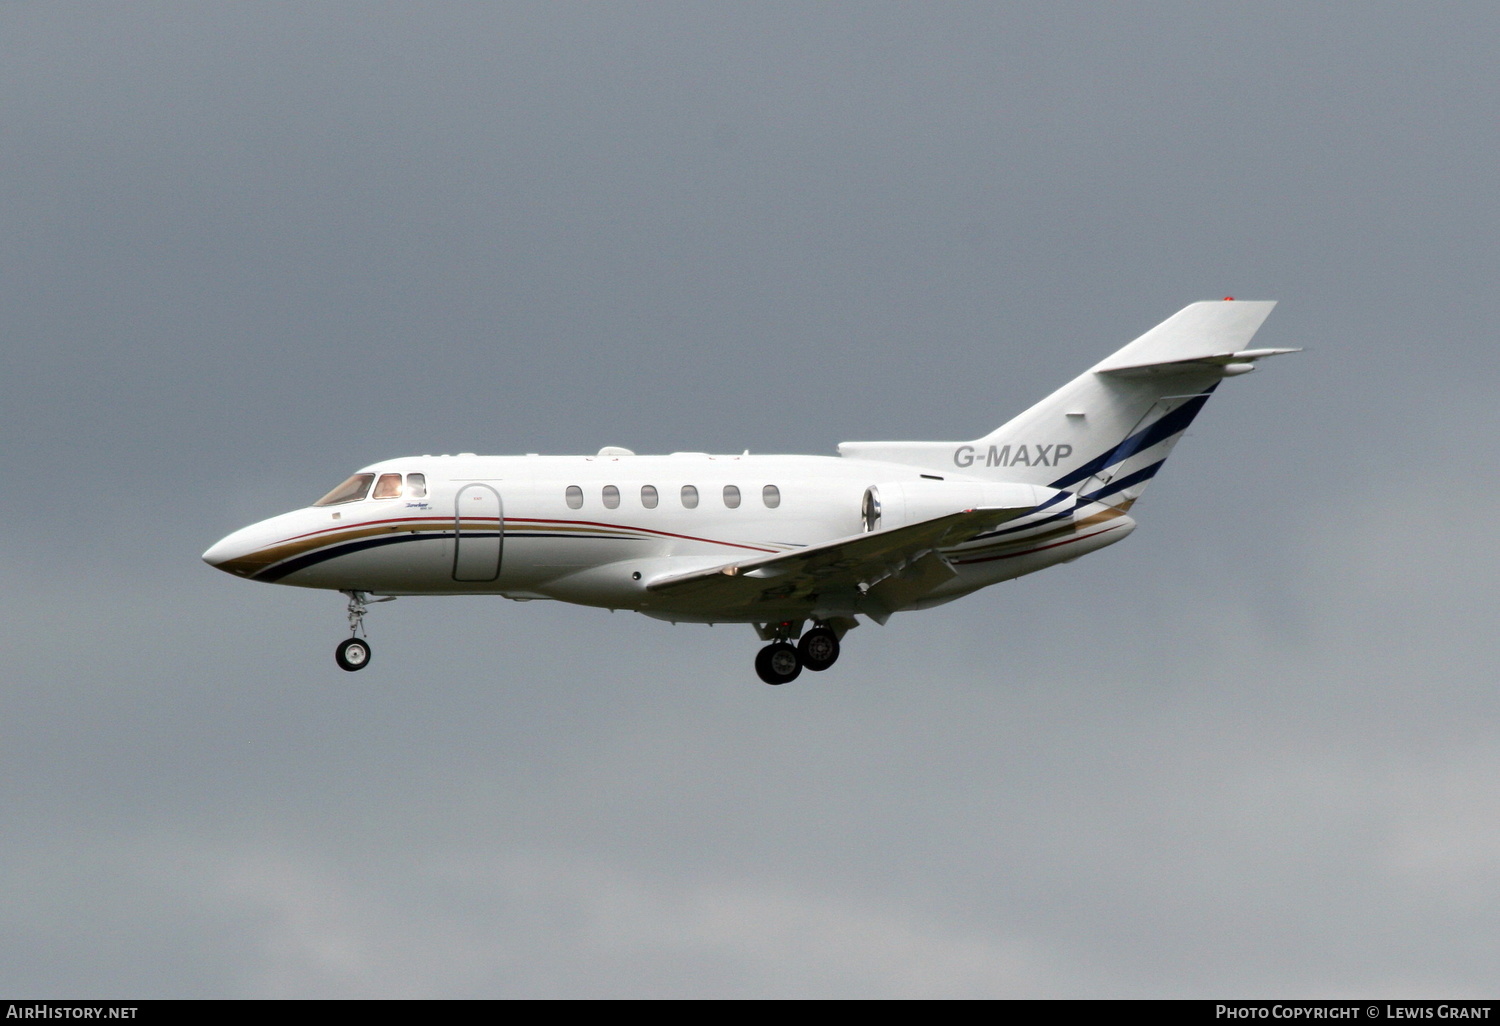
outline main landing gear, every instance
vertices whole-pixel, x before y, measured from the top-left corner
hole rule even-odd
[[[829,626],[819,623],[811,630],[803,634],[794,646],[790,640],[799,624],[784,623],[756,627],[763,638],[774,638],[773,642],[761,649],[755,660],[756,672],[765,683],[775,686],[787,683],[798,677],[803,669],[819,672],[833,665],[840,653],[839,634]]]
[[[754,660],[757,673],[764,682],[771,685],[781,685],[795,679],[801,672],[803,665],[796,648],[785,641],[777,641],[761,649]]]
[[[350,590],[341,592],[350,598],[347,609],[351,635],[337,646],[335,652],[336,663],[341,669],[351,672],[364,668],[370,661],[372,652],[368,639],[361,637],[364,633],[363,619],[367,611],[367,606],[373,602],[393,601],[396,596],[387,596],[373,600],[366,592]]]

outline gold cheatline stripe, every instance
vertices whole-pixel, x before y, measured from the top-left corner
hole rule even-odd
[[[377,535],[403,532],[426,533],[451,530],[452,518],[431,518],[398,523],[358,526],[334,533],[324,533],[276,544],[221,564],[220,568],[241,576],[252,576],[273,565],[311,551]],[[613,536],[640,529],[561,525],[547,528],[521,528],[506,533],[519,534],[527,530],[545,530],[552,533],[603,534]],[[475,529],[494,525],[494,521],[460,520],[460,529]]]
[[[377,535],[402,532],[421,533],[449,530],[454,521],[450,517],[402,521],[396,524],[363,525],[332,533],[323,533],[279,543],[220,564],[220,568],[240,576],[252,576],[273,565],[311,551]],[[542,522],[530,521],[524,526],[517,525],[507,530],[507,534],[521,536],[532,531],[556,534],[597,535],[614,538],[656,539],[664,536],[660,532],[631,526],[584,525],[561,522]],[[495,522],[468,520],[459,523],[461,529],[492,527]],[[714,544],[739,544],[731,543],[710,542]]]
[[[220,564],[220,568],[241,576],[251,576],[272,565],[316,549],[376,535],[403,532],[417,533],[446,527],[452,523],[451,519],[438,520],[408,521],[396,524],[366,525],[328,534],[319,534],[277,544]]]
[[[597,534],[602,533],[618,534],[624,532],[635,534],[648,533],[643,529],[625,526],[615,527],[598,527],[554,522],[546,523],[529,522],[523,526],[507,520],[507,534],[516,534],[532,531],[543,531],[549,533]]]

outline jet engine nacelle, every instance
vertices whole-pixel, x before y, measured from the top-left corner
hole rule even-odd
[[[878,483],[867,488],[861,501],[861,521],[865,531],[895,528],[974,508],[998,508],[1021,509],[1039,506],[1061,493],[1045,486],[1016,483],[921,479]]]

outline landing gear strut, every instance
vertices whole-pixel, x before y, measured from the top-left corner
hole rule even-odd
[[[355,590],[341,592],[350,598],[347,609],[351,636],[336,646],[335,657],[336,663],[341,669],[351,672],[364,668],[371,659],[371,647],[367,639],[361,636],[364,632],[363,619],[367,611],[367,606],[373,602],[394,601],[395,595],[372,600],[368,593]]]

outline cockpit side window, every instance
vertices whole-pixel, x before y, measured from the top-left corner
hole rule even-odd
[[[353,475],[313,504],[315,506],[328,506],[357,501],[364,498],[375,478],[373,473],[358,473]]]
[[[406,489],[405,493],[407,498],[426,498],[427,492],[424,473],[411,473],[406,475]]]
[[[398,473],[381,474],[371,497],[375,499],[385,499],[400,498],[402,489],[402,475]]]

